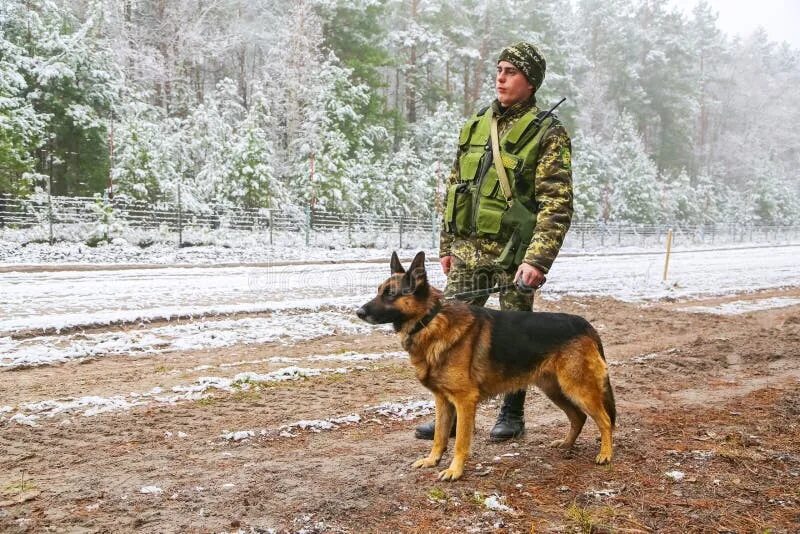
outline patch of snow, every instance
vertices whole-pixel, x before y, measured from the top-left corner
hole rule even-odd
[[[247,372],[238,374],[231,378],[208,376],[198,378],[195,382],[189,385],[175,385],[171,390],[178,395],[160,395],[162,388],[156,387],[147,392],[108,397],[90,396],[74,399],[45,400],[32,403],[24,403],[17,408],[31,414],[35,418],[40,416],[53,417],[64,413],[80,412],[85,416],[94,416],[100,414],[128,410],[135,407],[146,405],[153,401],[168,404],[173,404],[181,401],[201,399],[211,388],[229,392],[238,387],[246,389],[250,383],[290,381],[320,376],[324,374],[345,374],[351,371],[347,368],[318,369],[295,367],[286,367],[270,373],[262,374]],[[19,418],[26,418],[25,414],[19,413]]]
[[[418,400],[404,403],[394,403],[390,402],[369,408],[368,411],[373,411],[381,415],[397,419],[410,420],[433,413],[435,409],[435,404],[431,401],[427,401]]]
[[[104,413],[131,409],[131,408],[145,404],[143,401],[129,401],[123,396],[106,397],[92,396],[82,397],[82,398],[66,400],[48,400],[23,404],[19,407],[32,414],[38,414],[49,417],[53,417],[60,414],[77,411],[82,412],[82,415],[89,417]]]
[[[339,361],[344,362],[367,361],[374,361],[386,359],[391,359],[404,358],[408,356],[408,353],[404,351],[399,351],[375,353],[358,353],[354,351],[333,355],[325,355],[309,356],[304,359],[311,361]]]
[[[586,496],[599,500],[616,497],[620,493],[620,489],[609,488],[605,489],[590,490],[584,493]]]
[[[159,494],[164,493],[162,489],[156,486],[144,486],[140,488],[139,492],[143,494]]]
[[[800,299],[781,297],[774,297],[772,298],[749,300],[739,300],[725,303],[714,306],[689,306],[680,308],[678,310],[693,313],[707,313],[719,315],[737,315],[752,312],[794,306],[800,304]]]
[[[494,494],[485,498],[483,501],[484,506],[489,509],[495,511],[506,513],[512,513],[515,511],[504,503],[505,498]]]
[[[39,416],[33,415],[25,415],[21,413],[18,413],[8,419],[10,422],[14,422],[18,424],[23,425],[34,427],[39,426],[36,422]]]
[[[269,317],[260,317],[224,320],[203,320],[184,324],[132,330],[95,333],[77,333],[64,336],[40,336],[17,340],[7,337],[0,338],[0,367],[14,368],[19,366],[48,365],[72,360],[112,355],[139,356],[145,354],[149,355],[181,350],[185,351],[232,346],[236,344],[261,344],[277,342],[288,343],[338,334],[350,334],[369,333],[372,327],[352,316],[334,312],[318,312],[302,314],[275,313]],[[353,352],[349,357],[332,355],[317,357],[323,359],[346,361],[355,361],[359,359],[380,359],[380,355],[359,355]],[[200,366],[195,370],[203,370],[207,366]]]
[[[671,479],[676,482],[679,482],[685,478],[685,473],[682,472],[677,470],[672,470],[674,471],[669,471],[665,473],[665,476]]]
[[[335,429],[344,424],[353,424],[361,421],[361,417],[357,414],[353,414],[345,416],[331,419],[319,420],[301,420],[291,424],[280,427],[282,433],[285,432],[291,434],[291,431],[296,428],[313,432],[318,433],[324,430],[330,430]]]
[[[252,430],[244,430],[240,431],[228,432],[223,432],[220,438],[230,441],[236,442],[248,439],[255,436],[255,432]]]

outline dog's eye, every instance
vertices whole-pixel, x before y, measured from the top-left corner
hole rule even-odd
[[[395,298],[397,296],[395,291],[390,287],[385,287],[382,292],[382,297],[386,300],[391,300]]]

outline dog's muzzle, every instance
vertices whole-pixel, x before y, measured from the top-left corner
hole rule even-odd
[[[373,317],[369,315],[366,309],[362,306],[356,311],[356,315],[361,319],[371,324],[376,324],[376,323]]]

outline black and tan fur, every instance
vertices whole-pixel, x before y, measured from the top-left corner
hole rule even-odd
[[[565,439],[554,442],[553,446],[570,448],[580,433],[588,415],[593,418],[600,430],[601,444],[596,460],[598,464],[609,463],[612,457],[612,433],[615,422],[615,403],[600,338],[594,328],[584,319],[578,316],[560,313],[497,311],[443,298],[442,293],[427,283],[424,254],[419,252],[406,273],[395,252],[391,259],[391,275],[378,289],[378,295],[358,310],[359,317],[373,324],[391,323],[399,334],[420,382],[434,394],[436,415],[434,443],[430,455],[413,463],[414,467],[432,467],[438,464],[447,446],[453,415],[457,415],[455,453],[449,468],[438,473],[441,480],[455,480],[461,477],[470,448],[478,402],[501,393],[520,390],[534,383],[566,414],[571,424]]]

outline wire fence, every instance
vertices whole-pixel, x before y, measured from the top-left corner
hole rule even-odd
[[[0,230],[6,238],[16,233],[16,241],[54,242],[59,241],[97,242],[118,237],[134,243],[173,242],[178,246],[206,244],[235,245],[245,238],[272,245],[297,245],[331,247],[434,247],[438,241],[439,226],[435,217],[386,216],[364,213],[337,213],[309,207],[293,207],[281,209],[206,206],[200,210],[189,210],[180,205],[149,204],[118,197],[112,200],[89,197],[67,197],[42,195],[26,199],[0,196]]]
[[[50,196],[44,194],[26,199],[0,195],[0,237],[21,243],[66,241],[91,243],[118,238],[143,246],[158,242],[174,243],[178,247],[205,244],[236,246],[253,242],[283,246],[392,248],[437,248],[439,235],[439,215],[434,213],[427,217],[385,216],[363,213],[337,213],[308,207],[275,209],[207,206],[199,210],[189,210],[180,205],[148,204],[118,197],[111,201],[98,198]],[[600,250],[610,248],[660,248],[664,245],[668,231],[673,229],[673,246],[706,245],[775,244],[800,242],[800,226],[778,226],[723,224],[695,226],[585,223],[574,222],[562,247],[566,250]]]

